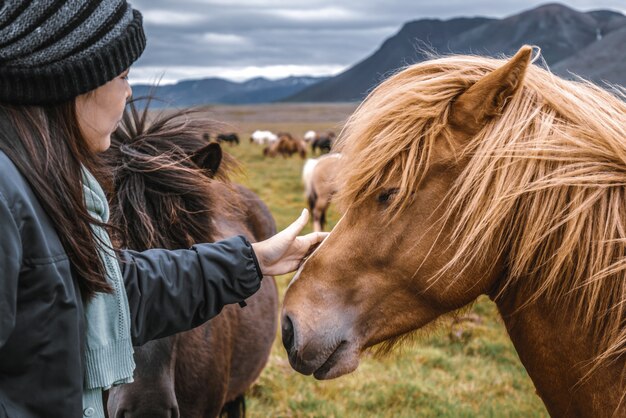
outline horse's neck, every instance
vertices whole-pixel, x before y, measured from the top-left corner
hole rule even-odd
[[[241,198],[240,194],[236,189],[221,183],[216,182],[212,184],[212,193],[216,196],[224,197],[224,199],[216,199],[213,203],[213,210],[214,216],[212,220],[212,224],[215,235],[212,240],[216,241],[242,234],[247,236],[250,239],[249,231],[245,228],[246,220],[239,207]]]
[[[621,399],[624,394],[624,372],[625,362],[623,358],[610,365],[601,367],[586,379],[584,377],[589,368],[589,360],[593,358],[594,344],[590,336],[584,333],[573,321],[572,316],[542,299],[518,311],[523,301],[520,295],[511,295],[500,298],[496,302],[510,336],[521,360],[533,381],[536,388],[551,415],[557,417],[599,417],[626,416],[626,399]]]

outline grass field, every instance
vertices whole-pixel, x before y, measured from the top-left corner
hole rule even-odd
[[[309,376],[302,376],[291,369],[278,334],[267,366],[247,397],[248,414],[252,417],[543,417],[547,414],[505,331],[494,304],[484,296],[465,312],[472,320],[455,324],[452,317],[441,319],[438,324],[419,334],[413,342],[383,358],[365,354],[358,371],[331,381],[317,381]],[[305,204],[300,176],[304,161],[297,157],[270,159],[262,157],[262,147],[248,143],[249,134],[257,129],[289,132],[300,137],[309,129],[339,131],[346,118],[356,107],[351,104],[327,105],[273,105],[232,107],[220,106],[207,109],[212,118],[228,124],[223,130],[239,132],[243,144],[237,147],[224,146],[225,150],[235,156],[242,164],[246,174],[235,180],[250,187],[268,204],[280,228],[284,228],[298,216]],[[277,277],[281,300],[291,276]],[[339,219],[332,207],[329,215],[330,227]]]

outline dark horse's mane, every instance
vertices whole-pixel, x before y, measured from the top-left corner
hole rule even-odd
[[[232,202],[226,202],[222,193],[212,192],[211,183],[217,181],[228,185],[228,174],[237,167],[235,161],[226,154],[222,155],[218,170],[210,170],[203,162],[207,158],[208,142],[202,137],[205,132],[214,130],[215,123],[200,116],[197,110],[190,109],[153,115],[148,112],[149,102],[140,112],[132,101],[124,113],[120,126],[112,136],[111,147],[103,156],[112,174],[111,209],[111,223],[124,233],[115,234],[116,243],[121,247],[142,251],[149,248],[187,248],[198,242],[212,241],[217,233],[212,221],[216,210],[231,213],[237,209]]]
[[[205,134],[216,130],[216,123],[208,119],[197,110],[191,109],[169,112],[149,112],[149,101],[140,112],[133,101],[128,106],[119,127],[112,136],[110,149],[102,156],[111,173],[108,186],[110,195],[111,223],[116,229],[112,232],[118,248],[129,248],[140,251],[152,248],[178,249],[187,248],[196,243],[214,241],[219,237],[218,224],[232,219],[237,224],[246,219],[247,208],[240,196],[242,190],[229,182],[228,176],[240,168],[238,164],[215,143],[208,143]],[[233,418],[245,416],[245,402],[243,394],[225,404],[220,415]],[[231,321],[226,317],[210,328],[212,333],[221,333],[225,322]],[[228,353],[219,351],[214,354],[216,361],[225,361],[223,357]],[[156,348],[150,347],[142,355],[148,355]],[[187,341],[192,348],[195,343]]]

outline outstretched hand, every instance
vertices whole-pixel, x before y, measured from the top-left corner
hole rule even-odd
[[[325,239],[328,233],[320,232],[316,232],[301,236],[298,235],[307,223],[309,216],[308,210],[304,209],[299,218],[289,226],[277,234],[266,240],[252,244],[252,247],[257,257],[261,270],[264,275],[279,275],[288,273],[297,270],[303,259],[315,246]]]

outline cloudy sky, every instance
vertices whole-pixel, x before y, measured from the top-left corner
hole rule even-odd
[[[547,2],[546,1],[518,0],[298,0],[130,0],[131,4],[143,13],[148,45],[143,55],[132,68],[130,77],[131,83],[153,82],[159,78],[163,84],[185,79],[215,76],[239,81],[259,76],[275,79],[293,75],[334,75],[351,66],[374,52],[384,40],[397,32],[405,22],[425,18],[448,18],[460,16],[484,16],[502,18]],[[567,0],[562,3],[581,11],[609,9],[626,13],[626,0]]]

